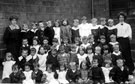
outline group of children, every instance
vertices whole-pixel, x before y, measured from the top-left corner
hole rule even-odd
[[[114,26],[114,22],[113,19],[109,19],[106,24],[106,19],[101,17],[100,21],[100,25],[98,25],[98,20],[94,17],[89,24],[86,19],[88,18],[84,17],[82,18],[82,22],[80,25],[78,19],[74,19],[73,24],[73,26],[69,25],[68,20],[63,20],[61,25],[59,20],[56,20],[53,26],[51,21],[47,21],[47,26],[45,29],[44,22],[40,21],[38,24],[35,22],[32,23],[31,30],[27,24],[23,24],[21,32],[20,31],[21,36],[22,44],[19,51],[20,51],[20,56],[16,57],[15,58],[11,52],[7,52],[6,55],[5,59],[3,63],[3,69],[2,82],[5,83],[14,83],[33,84],[37,83],[52,84],[116,84],[123,84],[127,83],[134,84],[135,75],[133,72],[133,75],[129,74],[129,70],[127,66],[124,65],[125,60],[122,55],[121,48],[119,43],[117,40],[117,28],[118,27]]]

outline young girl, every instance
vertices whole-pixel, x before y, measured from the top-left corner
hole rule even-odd
[[[78,19],[74,19],[73,26],[71,30],[72,34],[72,43],[75,43],[75,39],[76,37],[80,37],[79,30],[79,20]]]
[[[107,60],[104,62],[104,66],[102,67],[101,67],[104,74],[105,79],[105,83],[108,83],[106,84],[113,82],[113,81],[109,76],[109,74],[112,68],[111,65],[112,64],[111,60]]]
[[[116,44],[118,44],[117,38],[115,34],[111,34],[110,37],[110,42],[109,43],[112,47]]]
[[[69,21],[65,19],[65,20],[62,21],[61,32],[60,36],[61,35],[62,42],[63,40],[63,38],[66,37],[68,38],[69,43],[71,43],[71,27],[68,22]]]
[[[55,33],[54,38],[57,38],[58,39],[58,43],[61,44],[61,40],[60,36],[62,36],[60,34],[61,32],[59,20],[56,20],[54,24],[54,27],[53,28]]]
[[[86,50],[87,54],[86,60],[89,66],[88,66],[90,69],[93,59],[94,53],[93,52],[93,48],[88,46]]]
[[[1,64],[3,64],[3,71],[2,80],[6,78],[9,78],[9,76],[12,72],[12,67],[15,63],[15,61],[14,61],[11,53],[9,52],[6,53],[5,61]]]
[[[79,54],[78,52],[77,56],[79,60],[79,67],[81,63],[81,62],[85,60],[86,60],[87,54],[85,54],[85,48],[81,47],[79,49]]]
[[[108,45],[104,45],[103,48],[103,55],[102,56],[104,61],[107,60],[112,60],[111,55],[110,49]]]
[[[39,42],[38,38],[34,37],[33,40],[33,44],[32,42],[33,45],[29,48],[35,48],[36,50],[36,55],[38,53],[40,45],[39,46]]]
[[[23,84],[35,84],[35,75],[31,69],[30,68],[30,64],[28,63],[26,64],[25,65],[25,71],[23,72],[25,76],[25,80],[23,80]]]
[[[47,57],[48,53],[46,48],[42,46],[39,48],[38,56],[39,60],[38,62],[40,67],[39,68],[43,73],[46,69],[46,65]]]
[[[44,75],[42,76],[45,76],[45,84],[49,84],[54,78],[54,74],[57,72],[53,72],[52,67],[52,65],[50,64],[48,65],[47,66],[46,72],[45,70],[43,73]]]
[[[80,66],[80,70],[78,82],[80,84],[92,84],[91,75],[92,77],[91,72],[88,67],[88,65],[86,61],[82,61]]]
[[[52,43],[51,49],[52,48],[58,50],[59,50],[59,47],[60,45],[57,38],[53,38]]]
[[[49,38],[47,37],[43,37],[43,41],[42,44],[43,42],[42,46],[47,48],[48,52],[49,51],[51,46],[49,44]]]
[[[32,27],[30,31],[31,31],[31,34],[32,38],[30,39],[33,39],[33,37],[37,36],[37,32],[38,30],[37,25],[37,21],[36,23],[35,21],[31,23],[31,27]]]
[[[66,75],[67,71],[66,70],[66,66],[64,65],[60,65],[60,68],[58,72],[57,70],[58,75],[58,79],[61,84],[69,84],[69,83],[66,79]]]

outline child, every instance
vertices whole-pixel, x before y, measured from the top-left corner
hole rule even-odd
[[[12,72],[12,67],[15,63],[15,61],[14,61],[11,53],[9,52],[6,53],[5,61],[1,64],[3,64],[3,69],[2,80],[6,78],[9,78],[9,76]]]
[[[82,19],[82,21],[80,25],[79,26],[79,33],[82,40],[82,37],[86,36],[87,38],[91,33],[91,27],[90,29],[91,25],[87,22],[87,17],[83,16]]]
[[[75,40],[76,49],[76,53],[77,53],[81,43],[81,41],[79,37],[76,37]]]
[[[67,40],[69,41],[70,44],[71,42],[71,36],[72,38],[71,31],[71,26],[69,24],[68,19],[67,21],[66,19],[62,21],[61,32],[60,36],[61,35],[62,42],[65,36],[66,38],[67,36]]]
[[[53,38],[52,45],[51,49],[52,48],[58,50],[59,50],[59,47],[60,45],[57,38]]]
[[[45,77],[45,84],[47,84],[51,82],[54,78],[54,74],[57,72],[53,72],[52,69],[52,65],[50,64],[48,65],[47,66],[46,72],[45,70],[43,73]]]
[[[86,60],[89,66],[88,66],[90,69],[93,59],[94,53],[93,52],[93,48],[88,46],[86,50],[87,54]]]
[[[56,52],[59,52],[55,49],[51,49],[51,50],[48,54],[46,63],[47,65],[50,64],[52,65],[52,69],[54,72],[57,68],[58,70],[59,65],[58,58],[57,60],[58,53]]]
[[[103,63],[103,58],[101,54],[101,47],[100,46],[96,46],[95,49],[95,53],[93,57],[93,59],[98,59],[98,66],[101,67]]]
[[[116,44],[118,44],[118,41],[116,40],[117,38],[115,34],[111,34],[110,37],[110,42],[109,43],[112,47]]]
[[[61,84],[68,84],[69,83],[66,79],[66,75],[67,71],[66,70],[66,66],[64,65],[60,65],[59,70],[58,72],[57,70],[58,75],[58,79]]]
[[[68,53],[69,53],[70,49],[70,45],[69,42],[68,37],[63,37],[62,45],[66,46],[65,47],[65,52]]]
[[[21,49],[26,49],[30,50],[30,47],[28,43],[28,39],[26,38],[24,39],[22,39],[22,44]]]
[[[31,37],[32,35],[31,39],[33,39],[36,35],[38,38],[37,33],[38,29],[37,26],[37,22],[33,21],[35,22],[32,22],[31,27],[32,27],[30,31],[31,31]]]
[[[50,20],[46,22],[47,26],[44,31],[45,38],[46,37],[48,37],[48,44],[51,45],[52,45],[52,41],[54,37],[55,33],[55,32],[52,26],[52,20],[51,22]]]
[[[22,30],[21,31],[21,35],[22,39],[28,39],[28,44],[31,45],[32,43],[32,39],[31,32],[27,24],[23,24]]]
[[[80,70],[78,82],[80,84],[92,84],[93,83],[91,79],[91,72],[88,67],[89,67],[86,61],[82,61],[80,66]]]
[[[54,27],[53,28],[55,33],[54,38],[57,38],[58,39],[58,43],[61,44],[61,40],[60,36],[62,36],[60,34],[61,32],[59,20],[56,20],[54,24]]]
[[[130,75],[129,78],[129,84],[134,84],[135,82],[135,69],[133,72],[133,75]]]
[[[116,65],[116,60],[121,59],[123,59],[122,54],[119,48],[119,44],[117,44],[113,46],[113,52],[111,56],[113,65]]]
[[[105,66],[101,67],[105,78],[105,83],[108,83],[106,84],[113,82],[113,81],[109,76],[109,74],[112,68],[111,66],[112,64],[111,60],[105,60],[104,65]]]
[[[58,58],[57,58],[60,65],[62,64],[66,64],[65,65],[67,69],[69,63],[69,59],[70,55],[69,54],[65,52],[65,46],[63,45],[61,45],[59,49],[59,51]]]
[[[101,67],[98,67],[99,61],[98,63],[98,59],[94,59],[92,63],[92,69],[91,67],[92,75],[92,79],[94,83],[92,84],[104,84],[105,78],[102,70]]]
[[[104,35],[106,39],[106,40],[108,43],[107,39],[108,29],[106,25],[106,18],[100,18],[100,25],[99,29],[100,27],[99,34],[100,35]]]
[[[72,43],[75,43],[75,39],[76,37],[80,37],[79,30],[79,20],[78,19],[74,19],[73,26],[71,30],[72,34]]]
[[[117,29],[114,25],[114,20],[112,19],[108,19],[108,28],[107,26],[108,30],[108,35],[107,33],[108,39],[112,34],[117,35]]]
[[[112,60],[111,55],[110,49],[108,45],[104,45],[103,48],[103,55],[102,56],[104,61],[107,60]]]
[[[100,36],[98,47],[99,45],[102,49],[103,47],[103,46],[107,44],[106,39],[107,38],[103,35]]]
[[[46,64],[48,53],[47,48],[42,46],[39,48],[38,56],[39,60],[38,62],[39,64],[39,68],[43,73],[46,69]]]
[[[81,62],[85,60],[86,60],[87,54],[85,54],[85,48],[81,47],[79,49],[79,54],[78,52],[77,56],[79,60],[79,67],[81,63]]]
[[[29,62],[31,64],[31,68],[32,68],[33,60],[32,61],[32,56],[30,55],[28,55],[28,49],[23,49],[21,52],[21,56],[17,59],[19,59],[19,65],[22,70],[24,70],[24,67],[25,63]]]
[[[39,46],[39,42],[38,38],[34,37],[33,40],[32,46],[29,48],[35,48],[36,50],[36,55],[38,53],[40,45]]]
[[[82,36],[82,44],[80,46],[84,47],[86,49],[90,44],[89,42],[88,44],[88,39],[85,35],[83,38]]]
[[[77,83],[77,80],[79,75],[79,71],[77,70],[77,66],[75,62],[71,62],[70,65],[70,69],[68,69],[66,76],[67,81],[68,79],[69,84],[73,84]]]
[[[16,64],[15,63],[12,67],[12,73],[10,75],[10,83],[22,83],[22,82],[25,78],[24,74],[20,71],[19,70],[19,66]]]
[[[23,71],[23,72],[25,76],[25,80],[23,80],[23,84],[35,84],[35,76],[34,72],[30,69],[30,65],[31,64],[27,63],[25,65],[25,71]]]
[[[49,38],[47,37],[43,37],[43,41],[42,44],[43,42],[42,46],[47,48],[48,52],[50,50],[51,46],[49,44]]]
[[[37,63],[32,64],[34,65],[34,72],[33,72],[35,75],[35,82],[38,83],[42,83],[41,78],[42,80],[43,73],[39,68],[39,64]]]
[[[113,80],[119,84],[124,83],[125,84],[128,80],[129,71],[127,67],[124,66],[124,60],[123,59],[119,59],[115,62],[117,62],[117,66],[113,67],[113,68],[110,72],[110,76]]]
[[[94,35],[94,40],[97,44],[99,37],[99,32],[100,28],[99,30],[99,25],[97,25],[97,20],[98,22],[97,18],[92,18],[91,23],[92,23],[91,28],[92,35]]]

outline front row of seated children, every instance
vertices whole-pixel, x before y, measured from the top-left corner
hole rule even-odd
[[[8,67],[9,73],[6,73],[7,76],[2,76],[4,77],[3,82],[4,83],[15,83],[32,84],[38,83],[53,84],[98,84],[111,83],[115,84],[115,82],[119,84],[128,83],[133,84],[135,83],[134,80],[135,77],[134,76],[130,76],[130,79],[128,79],[129,74],[128,72],[128,68],[124,66],[124,60],[122,59],[117,59],[116,62],[116,66],[112,66],[112,64],[111,60],[105,60],[104,64],[101,68],[99,65],[98,59],[94,59],[93,58],[92,63],[90,67],[88,62],[83,60],[80,64],[79,68],[78,69],[78,64],[75,63],[77,62],[70,62],[68,67],[64,64],[62,64],[56,69],[53,68],[54,65],[50,64],[47,64],[46,70],[42,71],[40,68],[40,66],[38,63],[34,63],[32,68],[30,63],[25,63],[24,68],[24,70],[20,69],[22,67],[20,67],[16,64],[15,63],[11,58],[12,58],[11,53],[7,53],[6,55],[6,59],[8,59],[2,64],[5,64],[10,65],[7,63],[11,63],[9,64],[14,66],[3,66],[5,67],[3,68],[6,69],[6,67]],[[10,68],[12,68],[12,71],[10,71]],[[9,74],[9,78],[8,76]]]

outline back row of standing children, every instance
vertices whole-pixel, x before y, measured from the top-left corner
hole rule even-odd
[[[121,83],[133,82],[134,76],[131,76],[134,68],[132,65],[132,59],[130,59],[131,56],[127,57],[123,54],[124,50],[122,49],[123,45],[117,41],[118,37],[123,40],[124,37],[132,39],[132,33],[130,25],[124,22],[125,21],[121,22],[114,27],[114,19],[108,19],[108,25],[106,25],[106,19],[101,17],[100,21],[100,25],[96,24],[98,23],[96,18],[93,18],[90,23],[87,22],[87,18],[85,17],[82,18],[82,22],[80,25],[78,19],[74,19],[72,28],[67,19],[62,21],[62,26],[57,19],[53,26],[51,21],[46,22],[47,26],[45,28],[43,20],[37,23],[33,21],[31,30],[27,24],[23,24],[22,29],[17,25],[17,17],[10,17],[11,25],[6,28],[4,35],[4,41],[7,47],[7,51],[5,59],[3,63],[4,67],[3,68],[3,82],[7,81],[14,83],[21,82],[25,84],[36,83],[45,83],[54,84],[54,82],[60,84],[60,83],[65,84],[71,83],[72,84],[78,83],[82,84],[86,84],[95,83],[93,84],[116,83],[120,84]],[[125,36],[121,38],[123,34],[119,28],[119,24],[121,23],[128,27],[125,32]],[[130,76],[130,80],[129,81],[128,76]],[[123,14],[120,15],[124,18]]]

